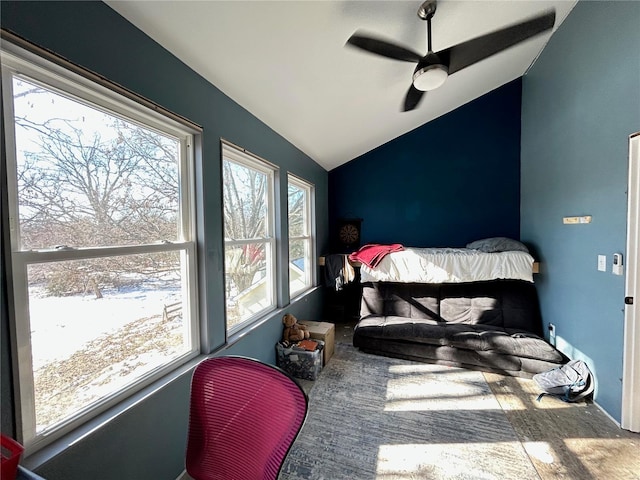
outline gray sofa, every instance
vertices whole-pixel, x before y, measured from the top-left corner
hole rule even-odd
[[[354,330],[353,344],[365,352],[433,363],[524,377],[556,367],[567,362],[567,358],[542,338],[542,324],[535,285],[529,282],[516,280],[497,280],[469,283],[430,284],[383,282],[363,283],[360,318]]]

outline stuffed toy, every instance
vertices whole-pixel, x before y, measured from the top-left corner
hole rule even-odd
[[[296,317],[291,314],[285,314],[283,317],[284,330],[283,335],[283,342],[289,343],[293,343],[301,341],[309,338],[310,334],[305,325],[298,324]]]

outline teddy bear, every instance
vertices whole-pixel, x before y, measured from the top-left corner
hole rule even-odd
[[[290,343],[294,343],[309,338],[310,334],[305,325],[298,324],[295,316],[291,314],[285,314],[283,317],[284,330],[283,333],[283,342]]]

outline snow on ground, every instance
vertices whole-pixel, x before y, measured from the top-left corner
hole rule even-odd
[[[73,415],[89,405],[116,392],[169,361],[189,352],[190,348],[186,335],[188,330],[183,324],[181,314],[163,321],[163,307],[180,301],[180,290],[175,288],[152,288],[148,286],[126,291],[104,291],[101,300],[91,296],[45,297],[31,290],[30,301],[35,402],[37,431],[42,431]]]
[[[174,303],[180,299],[179,289],[157,289],[155,290],[107,291],[103,292],[103,298],[97,299],[94,295],[58,297],[51,297],[35,295],[30,296],[31,337],[33,366],[34,370],[54,361],[67,358],[91,341],[99,337],[115,331],[136,320],[162,314],[164,305]]]

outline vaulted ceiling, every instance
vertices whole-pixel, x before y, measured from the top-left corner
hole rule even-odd
[[[347,0],[311,1],[134,1],[106,0],[107,4],[242,106],[325,168],[330,170],[525,74],[576,2],[563,0],[475,1],[439,0],[432,24],[433,51],[438,51],[553,9],[557,12],[554,28],[490,57],[450,76],[442,87],[427,93],[415,111],[401,112],[404,99],[416,64],[376,56],[344,44],[355,31],[375,35],[423,54],[427,52],[427,24],[416,15],[422,1],[353,1]]]

